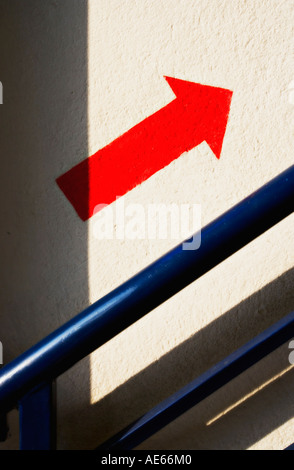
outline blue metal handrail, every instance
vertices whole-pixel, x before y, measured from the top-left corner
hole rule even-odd
[[[84,357],[208,271],[293,212],[294,206],[294,165],[288,169],[208,225],[201,231],[201,246],[196,250],[183,250],[181,244],[88,308],[0,370],[0,415],[15,407],[19,400],[33,389],[43,384],[47,384]]]
[[[160,403],[144,415],[128,426],[103,444],[98,447],[97,450],[125,450],[132,449],[181,415],[220,388],[283,344],[294,336],[294,312],[291,313],[254,338],[187,385]]]

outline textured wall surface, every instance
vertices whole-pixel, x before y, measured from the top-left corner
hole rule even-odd
[[[0,106],[1,141],[1,231],[0,339],[4,347],[5,363],[175,245],[175,240],[99,240],[95,235],[98,214],[85,223],[81,221],[55,183],[56,178],[171,101],[175,96],[164,79],[164,75],[231,90],[234,94],[220,161],[216,159],[205,142],[182,156],[123,197],[124,204],[139,203],[147,210],[150,203],[201,204],[202,227],[293,163],[294,104],[289,86],[294,78],[294,0],[228,0],[67,0],[19,2],[0,0],[0,78],[4,87],[4,104]],[[58,448],[91,448],[104,440],[293,309],[294,260],[293,247],[294,220],[292,215],[112,340],[58,379]],[[293,374],[288,360],[289,350],[287,344],[141,445],[141,449],[282,449],[293,442],[294,419]],[[13,414],[10,439],[2,447],[15,447],[16,431]]]

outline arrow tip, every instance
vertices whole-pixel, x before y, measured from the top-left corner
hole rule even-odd
[[[179,100],[184,102],[191,117],[191,119],[195,119],[194,126],[201,127],[204,138],[217,158],[220,158],[223,141],[227,125],[231,102],[233,92],[227,89],[209,86],[171,77],[163,76]],[[196,108],[197,113],[193,112]]]

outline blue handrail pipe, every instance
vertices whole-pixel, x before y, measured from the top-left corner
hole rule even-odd
[[[294,204],[294,165],[275,178],[202,229],[201,234],[201,246],[196,250],[184,250],[182,243],[177,246],[117,288],[93,304],[0,370],[0,415],[3,415],[19,404],[21,416],[27,416],[25,410],[30,409],[38,394],[43,398],[45,414],[47,409],[54,402],[51,385],[52,381],[80,360],[204,274],[293,212]],[[50,414],[50,427],[54,426],[54,420]],[[43,395],[42,390],[51,390]],[[192,243],[193,238],[184,242]]]

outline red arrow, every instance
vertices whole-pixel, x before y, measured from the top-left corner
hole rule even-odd
[[[230,90],[208,86],[169,77],[165,77],[177,97],[174,100],[135,126],[111,143],[77,165],[57,179],[57,183],[76,210],[82,220],[86,220],[94,214],[95,207],[100,204],[110,204],[119,196],[123,195],[177,158],[186,151],[190,150],[205,140],[213,151],[216,157],[220,158],[221,150],[229,113],[232,94]]]

